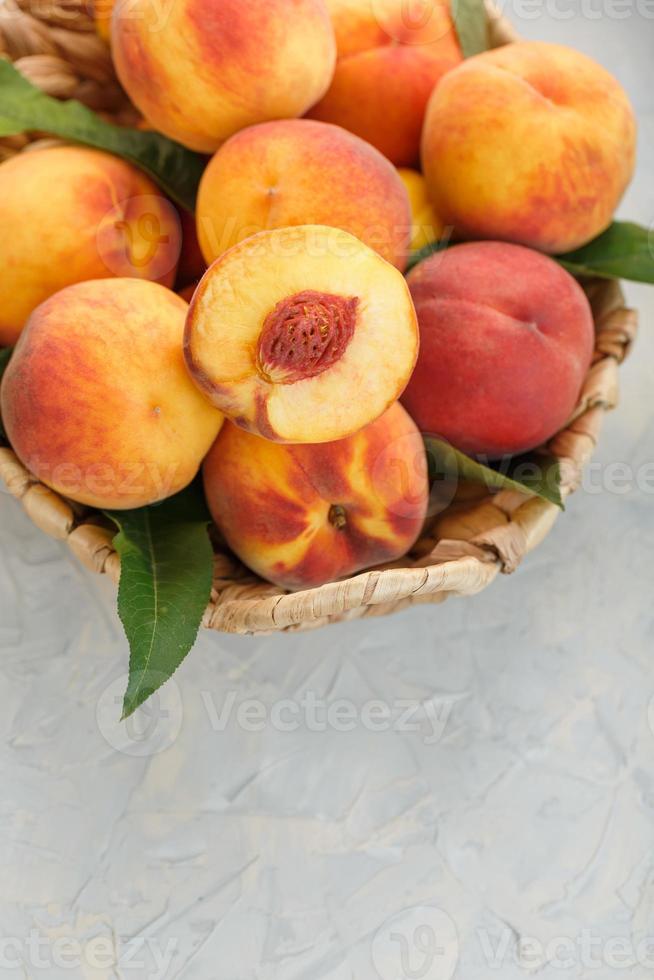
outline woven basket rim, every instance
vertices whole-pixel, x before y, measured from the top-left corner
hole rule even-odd
[[[205,628],[234,633],[254,633],[311,628],[331,622],[393,612],[413,604],[442,601],[450,595],[472,595],[489,586],[500,572],[509,573],[544,539],[556,520],[560,509],[539,497],[503,490],[463,508],[460,532],[454,520],[453,533],[422,538],[415,558],[362,572],[348,579],[289,594],[257,578],[227,552],[216,552],[212,596],[202,621]],[[112,81],[108,48],[95,33],[84,0],[61,0],[61,10],[76,10],[77,20],[62,27],[55,7],[46,7],[49,19],[39,19],[37,6],[30,8],[30,0],[6,0],[12,26],[9,37],[6,22],[0,19],[0,45],[4,41],[4,51],[30,79],[50,93],[79,98],[89,104],[98,103],[97,77],[107,76],[115,114],[129,112]],[[595,355],[573,418],[545,447],[560,460],[564,499],[578,487],[584,466],[593,454],[605,412],[618,402],[618,367],[631,347],[638,326],[635,312],[626,308],[618,282],[594,279],[586,284],[597,327]],[[120,561],[112,543],[114,533],[102,517],[56,494],[31,475],[10,448],[0,447],[0,477],[36,526],[55,539],[62,540],[87,568],[119,581]],[[489,36],[493,47],[517,39],[516,32],[492,3],[487,2]],[[6,154],[24,150],[30,141],[16,138],[0,141]],[[46,56],[52,73],[38,76]]]

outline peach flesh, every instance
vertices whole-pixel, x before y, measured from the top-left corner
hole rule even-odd
[[[418,336],[415,313],[406,281],[400,272],[364,243],[339,228],[308,225],[281,228],[256,234],[234,246],[212,264],[194,293],[185,329],[185,357],[190,374],[212,403],[240,427],[271,440],[289,443],[323,443],[347,437],[380,416],[405,388],[417,358]]]

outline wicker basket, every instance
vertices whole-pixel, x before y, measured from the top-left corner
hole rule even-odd
[[[335,621],[387,614],[417,603],[439,603],[451,595],[471,595],[487,587],[500,572],[513,572],[524,556],[544,539],[561,511],[538,497],[505,490],[457,501],[428,523],[411,554],[401,561],[319,588],[288,594],[254,576],[217,544],[211,601],[204,616],[205,627],[239,634],[313,628]],[[0,53],[13,61],[22,73],[51,96],[79,99],[95,110],[127,123],[134,117],[132,109],[115,78],[108,47],[96,32],[86,0],[3,0],[0,9]],[[546,447],[560,459],[563,497],[573,492],[580,482],[582,469],[592,455],[603,421],[604,412],[616,406],[618,395],[618,367],[630,348],[637,328],[637,314],[625,308],[618,283],[598,280],[586,284],[596,323],[595,355],[572,421]],[[8,448],[0,448],[0,476],[34,523],[47,534],[66,543],[87,568],[118,580],[121,565],[112,545],[113,532],[101,516],[64,499],[36,481]],[[0,159],[41,146],[45,141],[34,134],[0,140]],[[495,46],[516,39],[513,30],[493,9],[489,9],[490,42]]]

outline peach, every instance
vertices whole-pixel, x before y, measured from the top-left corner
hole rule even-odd
[[[396,403],[375,421],[351,437],[326,444],[283,446],[226,424],[203,465],[205,493],[213,517],[230,547],[246,565],[278,586],[291,590],[313,587],[401,557],[413,546],[423,525],[427,507],[428,485],[425,452],[420,434],[406,412]]]
[[[246,5],[236,0],[177,0],[160,6],[147,0],[121,0],[114,13],[112,31],[112,50],[117,73],[130,98],[155,129],[199,152],[214,152],[223,141],[246,126],[272,119],[302,116],[326,91],[332,78],[335,61],[335,38],[324,0],[250,0]]]
[[[323,226],[300,226],[259,233],[230,249],[211,266],[195,292],[186,325],[185,350],[190,374],[215,405],[241,427],[277,442],[320,443],[346,437],[381,415],[404,389],[417,358],[418,334],[415,314],[406,282],[400,272],[348,232]]]
[[[211,262],[233,245],[258,231],[302,224],[319,224],[337,227],[353,234],[399,268],[404,270],[409,241],[410,215],[407,194],[394,168],[375,148],[339,127],[308,120],[290,120],[267,123],[246,129],[228,140],[210,162],[201,181],[196,212],[199,238],[205,258]]]
[[[10,443],[21,460],[40,481],[69,498],[97,508],[131,508],[153,503],[179,491],[192,480],[221,426],[222,416],[204,398],[188,377],[181,348],[187,304],[172,292],[157,284],[137,279],[94,280],[70,286],[48,299],[33,312],[7,367],[1,389],[2,418]]]
[[[627,97],[617,80],[590,58],[568,47],[542,42],[518,42],[472,57],[442,80],[429,102],[423,137],[422,160],[432,202],[445,224],[452,225],[459,237],[510,240],[554,254],[577,248],[606,229],[633,173],[636,135],[634,114]]]
[[[494,457],[526,451],[545,442],[565,424],[575,408],[593,354],[594,328],[589,302],[579,284],[551,258],[521,246],[504,243],[485,242],[456,245],[421,262],[408,277],[420,325],[421,348],[418,362],[402,401],[421,430],[439,436],[466,453]]]
[[[420,139],[426,106],[434,87],[445,73],[461,61],[461,53],[453,25],[447,0],[421,0],[409,7],[404,0],[328,0],[337,40],[338,59],[332,84],[324,97],[309,113],[312,118],[341,125],[375,146],[396,166],[413,166],[419,159]]]
[[[430,201],[424,176],[419,172],[409,168],[401,168],[397,171],[403,183],[409,198],[412,220],[410,250],[416,251],[440,239],[445,231],[445,227],[438,217]]]
[[[171,286],[174,280],[180,246],[179,220],[176,211],[146,176],[128,163],[109,154],[85,148],[63,146],[21,153],[0,165],[0,199],[2,203],[2,235],[0,239],[0,345],[14,343],[33,309],[60,289],[81,281],[116,276],[150,279]]]

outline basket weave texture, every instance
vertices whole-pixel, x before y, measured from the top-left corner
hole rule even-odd
[[[335,621],[388,614],[413,604],[441,602],[451,595],[471,595],[487,587],[500,572],[509,573],[545,538],[561,510],[542,499],[506,489],[493,494],[482,491],[471,496],[462,493],[446,510],[429,520],[411,554],[400,561],[318,588],[287,594],[256,577],[216,542],[212,596],[204,617],[205,627],[226,632],[252,633],[313,628]],[[115,78],[108,46],[95,31],[90,5],[79,0],[3,0],[0,9],[0,55],[10,59],[29,80],[53,97],[77,99],[109,118],[122,123],[132,122],[136,116]],[[618,283],[593,279],[585,287],[593,309],[596,328],[595,355],[572,420],[545,448],[560,459],[564,499],[579,486],[583,468],[592,456],[606,411],[616,406],[618,398],[618,367],[630,349],[637,327],[636,312],[626,309]],[[0,476],[35,525],[51,537],[64,541],[85,567],[119,581],[120,560],[112,545],[113,530],[102,516],[65,499],[38,482],[9,448],[0,447]],[[0,160],[51,143],[39,133],[0,139]],[[493,8],[489,8],[489,35],[493,47],[517,39],[513,29]]]

